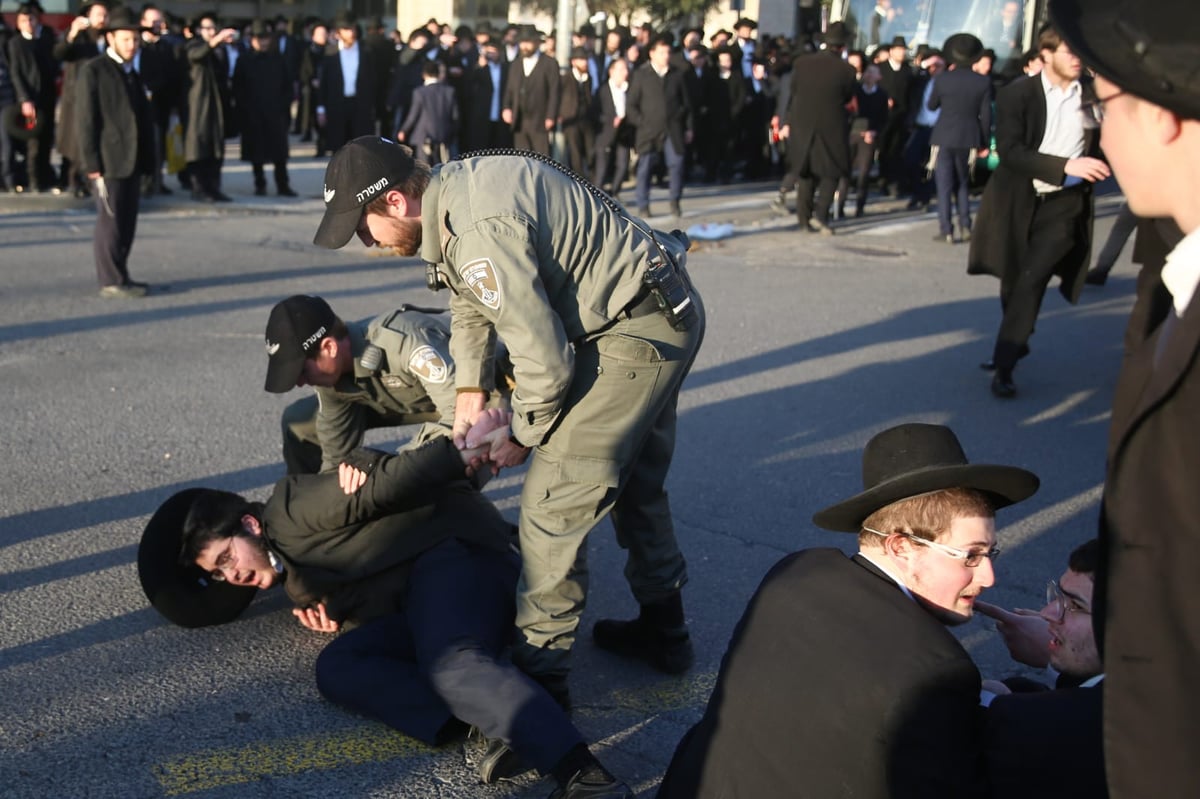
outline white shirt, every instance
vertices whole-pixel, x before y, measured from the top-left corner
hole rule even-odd
[[[609,80],[608,83],[612,95],[615,114],[616,117],[621,118],[625,117],[626,113],[626,94],[628,87],[628,82],[618,84],[614,80]]]
[[[522,59],[522,65],[524,76],[529,77],[536,65],[537,61],[540,56],[539,52],[535,51],[533,55]]]
[[[1084,131],[1081,110],[1082,88],[1078,80],[1073,81],[1064,89],[1057,87],[1048,80],[1047,70],[1043,70],[1040,76],[1046,104],[1046,125],[1044,135],[1038,151],[1043,154],[1067,158],[1079,158],[1084,152]],[[1034,179],[1034,188],[1040,194],[1058,191],[1067,186],[1079,184],[1079,178],[1068,178],[1061,186]]]
[[[357,40],[353,45],[347,47],[339,40],[339,57],[343,78],[343,92],[345,98],[355,98],[357,83],[357,78],[360,62],[360,53]]]
[[[1161,276],[1164,284],[1171,293],[1177,316],[1182,317],[1193,297],[1200,282],[1200,228],[1197,228],[1180,241],[1167,257]]]

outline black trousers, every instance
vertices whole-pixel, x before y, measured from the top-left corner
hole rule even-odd
[[[415,558],[409,576],[403,611],[371,621],[338,637],[319,655],[315,669],[319,691],[327,698],[431,745],[443,743],[439,734],[453,717],[478,727],[486,737],[504,739],[529,764],[546,773],[584,739],[550,695],[503,655],[512,640],[515,608],[513,599],[520,567],[516,553],[490,551],[451,538]]]
[[[55,104],[53,100],[48,105],[36,104],[37,115],[42,121],[42,128],[39,135],[26,141],[26,161],[28,186],[33,191],[46,190],[56,185],[55,175],[51,165],[51,155],[55,139]]]
[[[858,172],[855,180],[856,190],[856,210],[861,213],[864,209],[868,192],[867,186],[877,147],[875,142],[867,143],[861,134],[856,134],[851,137],[850,146],[852,172]],[[849,182],[849,177],[843,177],[838,184],[838,207],[840,215],[844,210],[848,194]]]
[[[797,197],[797,218],[802,229],[806,227],[811,216],[822,224],[828,224],[834,194],[840,178],[799,174],[796,179]],[[816,195],[814,202],[814,188]]]
[[[611,187],[610,196],[618,197],[622,185],[628,177],[630,158],[630,147],[614,142],[607,146],[596,148],[596,162],[593,183],[598,187],[603,187],[609,180],[608,176],[611,172]]]
[[[1029,233],[1029,245],[1020,269],[1004,275],[1001,280],[1001,301],[1003,316],[995,345],[993,357],[998,373],[1011,373],[1020,357],[1026,353],[1028,341],[1034,331],[1037,317],[1049,282],[1064,259],[1071,255],[1077,244],[1076,236],[1079,220],[1091,197],[1078,189],[1064,189],[1039,198]]]
[[[563,133],[566,145],[569,168],[580,174],[585,176],[589,173],[593,150],[595,149],[595,136],[590,126],[590,122],[585,120],[563,127]]]
[[[549,132],[545,129],[543,120],[539,119],[532,121],[523,121],[513,134],[515,149],[536,152],[547,156],[551,155]]]
[[[927,176],[926,168],[930,153],[930,140],[932,128],[918,125],[914,128],[905,145],[903,152],[904,161],[907,171],[908,188],[911,192],[913,200],[919,203],[928,203],[932,195],[932,185]]]
[[[970,148],[959,148],[939,147],[934,172],[934,177],[937,194],[939,227],[940,235],[945,236],[953,233],[951,218],[951,196],[956,198],[959,226],[962,231],[971,231],[971,222],[969,204],[969,166]]]
[[[287,167],[287,161],[285,159],[273,162],[274,174],[274,179],[277,190],[281,190],[290,188],[290,184]],[[265,164],[262,162],[253,162],[252,166],[255,188],[265,188],[267,184],[265,173]]]
[[[105,191],[101,192],[97,181],[92,187],[97,213],[93,244],[99,286],[122,285],[129,282],[127,262],[135,234],[140,197],[141,175],[135,175],[125,178],[104,178]]]

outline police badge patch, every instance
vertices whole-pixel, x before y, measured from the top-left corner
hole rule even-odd
[[[482,303],[493,310],[499,309],[501,299],[498,275],[493,263],[490,258],[481,258],[472,261],[461,267],[460,272],[463,279]]]
[[[411,372],[429,382],[439,384],[446,381],[448,374],[447,364],[440,354],[430,346],[424,345],[419,347],[412,353],[408,364]]]

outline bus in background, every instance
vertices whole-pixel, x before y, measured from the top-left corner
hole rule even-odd
[[[77,15],[79,4],[76,0],[40,0],[39,4],[43,11],[40,17],[41,24],[59,33],[67,30],[70,26],[71,22]],[[16,10],[21,4],[20,0],[0,0],[3,13],[3,19],[10,31],[15,31],[16,19]]]
[[[911,53],[922,43],[938,49],[948,37],[958,32],[969,32],[979,37],[997,56],[994,70],[996,74],[1020,72],[1020,55],[1033,46],[1037,31],[1046,18],[1046,0],[832,0],[829,20],[845,22],[852,47],[870,53],[879,47],[887,48],[897,36],[904,38]]]

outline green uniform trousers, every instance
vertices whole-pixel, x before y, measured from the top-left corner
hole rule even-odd
[[[523,569],[518,586],[516,623],[521,635],[513,657],[530,675],[566,674],[569,651],[586,601],[588,582],[586,535],[611,511],[619,545],[627,551],[626,578],[639,604],[651,603],[677,593],[687,580],[686,565],[675,536],[665,484],[674,449],[679,389],[700,347],[705,327],[704,310],[697,292],[691,291],[698,318],[689,331],[675,331],[661,313],[616,321],[603,331],[575,343],[574,375],[558,420],[547,439],[533,452],[521,499],[520,529]]]

